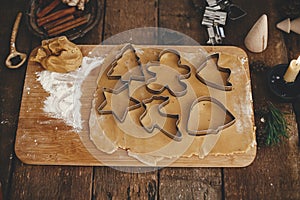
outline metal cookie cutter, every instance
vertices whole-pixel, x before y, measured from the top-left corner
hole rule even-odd
[[[132,80],[136,80],[143,81],[144,79],[144,77],[140,61],[139,57],[136,54],[136,52],[134,48],[131,44],[126,44],[120,51],[120,52],[112,63],[107,73],[107,77],[110,79],[119,80],[120,78],[122,82],[129,82]],[[124,54],[127,50],[128,50],[132,51],[135,55],[136,63],[137,61],[137,66],[127,66],[133,68],[131,69],[125,73],[118,74],[114,74],[116,66],[117,68],[118,66],[118,61],[122,58]]]
[[[19,12],[16,18],[12,31],[10,42],[10,53],[7,58],[5,63],[8,68],[12,68],[13,69],[18,68],[23,65],[26,60],[27,56],[25,53],[18,52],[16,49],[15,40],[16,42],[16,37],[18,30],[22,14],[23,13]]]
[[[147,72],[153,76],[153,78],[148,79],[146,83],[146,87],[148,91],[155,94],[159,94],[162,93],[166,88],[170,93],[171,95],[179,97],[185,95],[187,91],[187,86],[184,82],[180,81],[183,79],[187,79],[189,78],[191,74],[191,70],[189,66],[181,64],[180,57],[181,59],[179,52],[176,51],[171,49],[166,49],[161,52],[159,56],[159,62],[151,62],[147,64],[146,68]],[[180,68],[186,71],[184,74],[181,74],[175,69],[172,68],[176,66],[171,66],[167,64],[162,63],[162,57],[168,53],[172,53],[170,54],[177,56],[176,67]],[[151,71],[150,67],[157,67],[157,70],[160,70],[159,73]]]
[[[232,20],[236,20],[240,18],[245,16],[247,14],[242,8],[235,4],[231,3],[231,1],[227,0],[206,0],[207,4],[213,9],[218,10],[224,10],[228,13],[228,17]]]
[[[227,14],[226,12],[216,10],[210,7],[206,7],[205,11],[203,16],[202,25],[211,26],[215,25],[216,24],[224,25],[226,24]]]
[[[220,44],[222,43],[222,39],[226,37],[225,36],[224,30],[222,26],[225,26],[227,17],[227,12],[221,11],[217,9],[214,7],[206,7],[202,21],[202,23],[201,24],[206,26],[209,39],[207,42],[209,44],[215,45],[216,44]]]
[[[220,2],[218,3],[222,10],[224,10],[228,13],[228,17],[232,20],[236,20],[241,18],[245,16],[247,14],[242,8],[237,5],[231,3],[231,1],[227,0],[220,0],[222,1],[218,1]]]
[[[207,31],[209,39],[206,43],[213,45],[222,43],[222,39],[225,38],[225,34],[223,26],[225,26],[227,17],[227,15],[229,19],[234,20],[238,19],[246,15],[247,13],[238,6],[234,4],[233,4],[228,0],[206,0],[208,6],[204,8],[206,9],[205,10],[201,24],[207,27]]]
[[[221,102],[216,99],[212,97],[199,97],[193,102],[190,108],[190,112],[188,120],[189,121],[191,120],[191,114],[194,108],[198,103],[206,101],[212,103],[216,104],[219,108],[223,110],[225,114],[223,123],[217,124],[217,127],[210,127],[207,129],[199,129],[194,127],[192,128],[189,127],[189,123],[187,125],[187,131],[190,135],[197,136],[201,136],[209,134],[218,134],[219,132],[220,131],[230,126],[235,123],[236,119],[235,118],[226,108]],[[204,121],[202,118],[202,120],[198,119],[198,123],[199,121],[200,123]],[[227,115],[230,120],[225,121]],[[211,117],[212,118],[211,120],[214,120],[212,115]],[[214,123],[211,121],[210,121],[210,123]],[[203,111],[201,108],[200,111]],[[195,123],[191,124],[194,125],[195,125]]]
[[[178,126],[180,118],[179,115],[169,114],[165,113],[161,111],[162,108],[169,103],[169,97],[161,96],[152,96],[151,98],[143,100],[142,102],[142,106],[143,106],[145,110],[140,117],[140,123],[147,132],[152,133],[155,128],[159,129],[160,131],[170,138],[176,141],[181,141],[182,139],[182,134],[179,130]],[[175,123],[170,121],[166,121],[166,124],[174,126],[176,128],[173,130],[169,130],[159,123],[163,121],[162,118],[167,119],[176,120]],[[160,101],[159,105],[158,106],[156,110],[155,108],[155,113],[154,115],[152,110],[151,112],[147,106],[146,105],[154,101]],[[147,117],[151,118],[150,119],[151,123],[147,125],[144,123],[144,119]],[[150,117],[155,117],[154,119]],[[155,115],[156,113],[156,116],[152,116]]]
[[[225,38],[225,35],[223,27],[219,26],[216,23],[215,25],[208,27],[207,26],[207,31],[209,39],[207,42],[207,44],[215,45],[216,44],[221,44],[223,42],[223,38]]]
[[[105,99],[100,105],[98,108],[98,112],[101,114],[111,114],[115,117],[116,117],[118,121],[123,122],[124,122],[128,112],[135,109],[140,107],[141,105],[140,101],[130,96],[129,95],[128,84],[126,83],[121,87],[116,90],[104,87],[102,90],[103,90],[103,94]],[[114,98],[117,98],[115,102],[112,99],[113,96],[117,96]],[[112,95],[110,96],[105,94],[105,93],[110,94]],[[134,103],[130,105],[129,106],[130,102]]]
[[[231,72],[231,70],[227,68],[220,67],[218,64],[219,56],[220,56],[219,53],[215,53],[208,56],[207,57],[207,61],[200,66],[197,70],[196,73],[196,78],[204,84],[217,89],[222,90],[228,91],[232,90],[232,85],[229,81],[230,76]],[[228,77],[225,83],[222,85],[215,83],[206,79],[204,78],[206,77],[201,76],[201,72],[206,66],[207,68],[207,62],[211,59],[215,60],[214,63],[215,61],[216,70],[220,72],[224,72],[224,73],[228,74]]]

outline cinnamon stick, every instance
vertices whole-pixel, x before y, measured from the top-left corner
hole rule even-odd
[[[39,18],[43,17],[50,12],[60,4],[61,0],[55,0],[52,2],[37,13],[36,16]]]
[[[63,17],[54,21],[52,21],[48,23],[43,26],[44,28],[44,29],[48,30],[53,28],[66,22],[71,20],[75,19],[75,16],[73,15],[69,15],[64,17]]]
[[[88,22],[89,18],[88,16],[85,16],[77,18],[75,20],[64,23],[60,25],[49,30],[48,31],[48,35],[50,36],[54,36],[67,31],[77,27],[84,24]]]
[[[75,7],[71,7],[69,8],[63,9],[52,13],[41,18],[38,18],[37,21],[38,26],[41,26],[45,24],[60,18],[73,13],[77,10],[76,9]]]

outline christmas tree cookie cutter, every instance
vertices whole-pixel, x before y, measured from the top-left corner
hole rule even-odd
[[[139,57],[137,56],[135,48],[130,44],[126,44],[120,51],[120,52],[113,61],[107,73],[107,76],[109,79],[118,80],[120,79],[123,82],[130,82],[131,80],[135,80],[144,81],[144,77]],[[124,59],[124,62],[121,64],[120,60]],[[127,59],[126,57],[128,53],[129,54]],[[132,56],[133,53],[133,58],[129,56]],[[132,63],[136,63],[134,64],[132,66]]]

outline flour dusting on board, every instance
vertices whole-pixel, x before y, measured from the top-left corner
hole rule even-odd
[[[43,110],[51,117],[64,120],[66,124],[71,126],[78,131],[82,129],[82,122],[80,110],[81,108],[81,104],[80,99],[82,94],[81,90],[81,86],[86,77],[88,76],[91,71],[103,63],[104,58],[100,57],[90,58],[84,56],[81,67],[77,70],[69,73],[61,73],[53,72],[45,70],[37,73],[37,79],[41,84],[44,90],[50,94],[44,102],[44,106]]]

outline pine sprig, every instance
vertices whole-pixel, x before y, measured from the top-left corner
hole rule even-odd
[[[281,141],[282,137],[288,138],[287,131],[287,124],[283,113],[278,109],[270,102],[268,102],[267,107],[267,112],[265,116],[265,123],[266,121],[265,128],[265,133],[267,134],[266,141],[266,145],[272,146],[271,145],[277,144]]]

